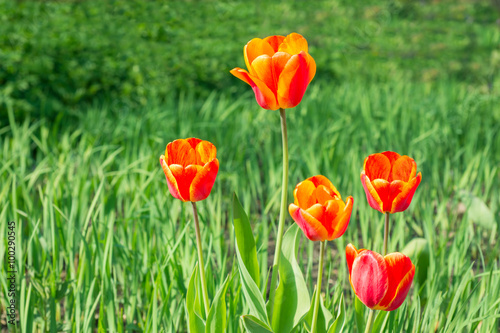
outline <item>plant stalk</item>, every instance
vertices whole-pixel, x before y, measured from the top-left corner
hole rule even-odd
[[[317,331],[317,321],[319,309],[320,300],[321,296],[322,276],[323,272],[323,264],[324,254],[327,242],[326,240],[322,242],[321,243],[320,252],[320,256],[318,270],[317,284],[316,291],[313,315],[311,327],[311,333],[316,333]]]
[[[280,261],[282,241],[285,221],[285,214],[287,206],[288,176],[288,145],[287,130],[285,109],[280,108],[281,128],[282,133],[283,167],[282,185],[281,202],[277,237],[276,246],[275,248],[271,282],[269,298],[269,316],[272,320],[272,316],[278,273],[278,269]]]
[[[209,309],[210,309],[205,276],[205,269],[202,251],[201,233],[200,232],[198,215],[196,206],[196,202],[192,202],[193,213],[194,217],[195,229],[197,245],[198,255],[199,266],[203,299],[205,310],[205,315],[208,315]]]
[[[388,236],[389,232],[389,217],[390,213],[386,211],[385,218],[384,233],[384,237],[383,254],[381,255],[385,256],[387,253]]]
[[[369,315],[365,330],[365,333],[371,333],[374,319],[374,310],[370,309]]]

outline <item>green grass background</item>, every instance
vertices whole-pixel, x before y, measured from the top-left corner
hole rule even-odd
[[[228,290],[228,332],[241,332],[239,316],[249,311],[240,288],[235,260],[231,205],[232,193],[236,191],[250,217],[258,249],[262,277],[266,276],[278,219],[281,176],[281,138],[278,113],[259,108],[249,87],[228,73],[234,67],[245,67],[241,49],[252,38],[297,31],[305,36],[319,68],[300,105],[287,112],[290,152],[289,203],[296,183],[317,173],[329,177],[343,196],[354,196],[354,211],[345,236],[328,244],[323,291],[327,307],[335,313],[342,291],[347,303],[346,332],[356,332],[355,315],[344,252],[347,243],[381,252],[384,216],[368,206],[359,178],[365,156],[390,149],[413,157],[424,177],[407,212],[393,215],[389,251],[399,251],[416,236],[429,242],[429,266],[417,265],[417,278],[404,306],[389,314],[384,332],[498,332],[500,311],[499,227],[500,181],[500,46],[499,7],[492,1],[295,1],[291,2],[201,1],[0,1],[0,234],[7,235],[7,221],[15,220],[19,324],[13,331],[85,332],[90,331],[186,332],[185,293],[196,260],[194,228],[189,205],[171,198],[158,159],[169,141],[194,136],[215,143],[221,167],[210,198],[198,204],[211,297],[228,274],[236,274]],[[307,284],[313,289],[318,249],[303,236],[299,256]],[[0,246],[1,324],[4,331],[7,282],[5,278],[6,236]],[[287,216],[286,226],[294,222]]]

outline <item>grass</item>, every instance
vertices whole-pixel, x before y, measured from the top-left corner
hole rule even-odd
[[[214,142],[221,168],[209,199],[198,203],[209,294],[212,298],[227,276],[231,277],[227,294],[228,332],[242,332],[239,316],[249,311],[241,289],[235,256],[232,223],[232,195],[235,191],[249,214],[257,244],[261,278],[266,276],[271,263],[279,210],[281,182],[281,137],[278,112],[259,109],[248,86],[229,75],[228,69],[242,65],[241,48],[251,37],[296,31],[306,35],[319,70],[298,108],[287,110],[290,160],[289,199],[296,183],[318,173],[330,178],[344,197],[354,196],[354,212],[344,237],[328,243],[323,286],[326,307],[335,314],[342,292],[347,303],[345,332],[357,332],[355,305],[343,252],[347,243],[381,252],[383,239],[383,216],[369,207],[359,177],[366,155],[390,149],[413,157],[424,177],[407,212],[391,216],[389,252],[402,251],[412,239],[426,239],[429,253],[416,259],[416,279],[406,302],[398,310],[377,318],[384,332],[497,332],[500,328],[500,244],[498,240],[500,195],[499,33],[494,7],[487,1],[442,1],[438,2],[370,1],[362,4],[343,1],[322,1],[311,7],[305,2],[264,2],[252,9],[244,2],[174,2],[161,6],[154,2],[21,2],[3,1],[0,8],[8,8],[0,18],[5,53],[0,53],[1,63],[9,64],[0,89],[0,246],[0,324],[3,331],[38,332],[72,331],[186,332],[185,300],[189,279],[197,261],[191,207],[171,197],[158,160],[169,141],[193,136]],[[17,305],[19,322],[15,328],[6,327],[7,284],[5,267],[7,222],[16,222]],[[101,31],[99,44],[112,45],[117,33],[129,36],[119,47],[102,49],[110,59],[119,59],[112,74],[122,78],[121,69],[144,63],[132,77],[119,82],[81,69],[103,59],[84,44],[93,41],[94,29]],[[315,283],[319,246],[300,237],[299,261],[311,294]],[[31,58],[47,48],[53,49],[41,60],[62,61],[51,87],[31,90],[29,82],[45,79],[45,68]],[[97,82],[111,80],[110,90],[93,91],[95,86],[76,79],[77,90],[64,83],[66,64],[84,78],[90,75]],[[84,66],[63,55],[75,38],[92,57],[78,53]],[[84,93],[76,106],[46,92],[63,86],[64,97]],[[49,37],[61,31],[68,31],[64,40]],[[163,26],[165,11],[171,16]],[[286,227],[294,223],[287,215]],[[191,22],[181,19],[192,14]],[[44,14],[44,20],[31,19]]]
[[[106,331],[186,331],[184,301],[188,280],[196,262],[195,239],[190,208],[170,196],[158,160],[167,142],[179,137],[197,136],[212,141],[217,147],[221,168],[211,196],[199,204],[209,291],[211,296],[227,275],[236,273],[230,205],[233,190],[237,192],[250,215],[257,244],[262,276],[266,276],[279,208],[281,146],[278,113],[259,109],[249,92],[236,99],[215,92],[204,102],[186,94],[163,105],[151,105],[137,112],[126,110],[114,115],[109,109],[96,107],[81,115],[77,126],[38,120],[16,121],[12,112],[9,123],[1,127],[1,233],[6,234],[6,221],[15,220],[17,227],[17,242],[18,287],[21,331],[87,331],[91,328],[101,328]],[[290,187],[306,177],[320,173],[328,176],[344,196],[354,195],[355,208],[349,228],[342,238],[329,244],[325,267],[326,305],[334,312],[342,290],[347,300],[347,331],[355,331],[353,295],[350,289],[343,250],[349,241],[360,247],[382,249],[383,215],[368,207],[359,178],[364,157],[371,153],[390,149],[413,156],[424,178],[408,211],[393,216],[389,251],[401,250],[413,237],[424,237],[430,244],[429,266],[424,280],[415,282],[407,303],[387,317],[386,331],[492,332],[498,329],[500,283],[498,229],[500,140],[498,120],[498,96],[478,92],[452,80],[434,83],[390,82],[376,86],[360,82],[348,82],[334,86],[313,83],[299,108],[288,111],[290,146]],[[238,317],[246,308],[236,274],[228,290],[228,330],[233,333],[241,329]],[[494,221],[481,220],[479,225],[469,213],[470,196],[478,197],[494,214]],[[304,255],[314,253],[313,244],[302,239],[300,250],[303,270],[312,291],[315,267]],[[3,273],[0,282],[5,291],[6,283]]]

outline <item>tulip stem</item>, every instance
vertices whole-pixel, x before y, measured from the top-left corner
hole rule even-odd
[[[201,280],[201,284],[204,304],[205,310],[205,315],[208,315],[209,309],[210,309],[205,276],[205,269],[202,251],[201,233],[200,232],[198,215],[195,201],[192,204],[194,219],[196,237],[198,254],[199,267]]]
[[[275,248],[271,282],[269,298],[269,317],[272,321],[272,317],[278,272],[279,263],[280,263],[282,241],[287,203],[288,179],[288,147],[287,130],[285,109],[280,108],[281,128],[282,132],[283,166],[282,185],[281,202],[277,237],[276,246]]]
[[[370,309],[369,315],[365,330],[365,333],[371,333],[374,319],[374,310]]]
[[[321,295],[322,278],[323,270],[323,264],[324,254],[327,242],[326,240],[322,242],[321,243],[320,252],[320,256],[318,268],[318,275],[317,280],[316,293],[314,303],[314,309],[311,327],[311,333],[316,333],[317,329],[317,323],[318,313]]]
[[[388,212],[387,211],[385,215],[384,234],[384,240],[383,251],[383,255],[384,257],[387,253],[388,238],[389,230],[389,217],[390,213]]]

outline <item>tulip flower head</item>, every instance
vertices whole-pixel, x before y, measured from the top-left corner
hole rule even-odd
[[[398,308],[404,301],[410,289],[415,272],[415,267],[409,257],[401,253],[390,253],[384,257],[378,253],[368,250],[362,249],[358,251],[352,244],[348,244],[346,248],[346,256],[351,286],[358,297],[367,307],[376,310],[392,311]]]
[[[187,139],[179,139],[169,143],[166,147],[165,155],[161,155],[160,162],[166,177],[169,190],[172,196],[183,201],[190,201],[194,202],[206,199],[210,193],[219,169],[219,162],[216,156],[216,148],[212,143],[195,138],[189,138]]]
[[[317,241],[332,240],[342,236],[348,226],[353,206],[353,198],[349,196],[344,204],[338,191],[325,176],[319,175],[307,179],[297,185],[294,191],[294,203],[289,205],[289,212],[293,219],[303,231],[307,238],[313,241]]]
[[[364,165],[364,169],[361,173],[361,181],[363,185],[367,199],[371,207],[383,213],[387,212],[392,213],[401,212],[407,209],[410,204],[414,194],[421,181],[422,176],[420,172],[416,175],[417,166],[414,160],[407,156],[400,156],[398,153],[387,151],[382,153],[372,154],[365,159]]]
[[[235,68],[230,71],[233,75],[250,85],[254,91],[257,102],[262,108],[272,110],[292,108],[300,103],[308,85],[314,77],[316,70],[315,60],[308,54],[308,44],[305,38],[295,32],[286,36],[270,36],[263,39],[255,38],[248,42],[244,48],[244,57],[248,71],[240,68]]]

